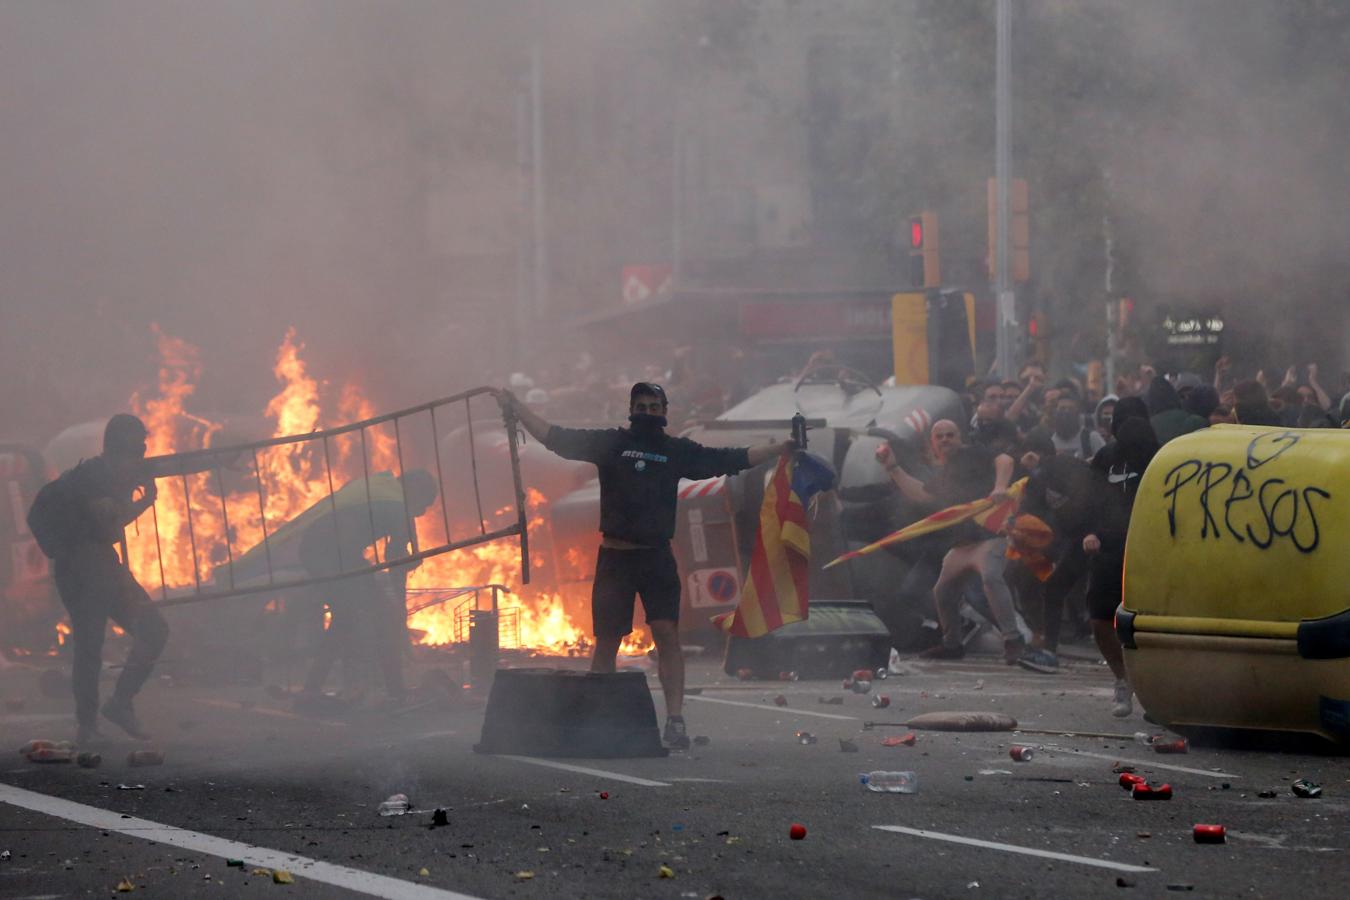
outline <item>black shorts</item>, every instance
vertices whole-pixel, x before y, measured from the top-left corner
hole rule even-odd
[[[674,556],[669,546],[660,548],[624,550],[601,547],[598,554],[592,596],[593,633],[598,637],[621,637],[631,632],[632,628],[635,595],[640,594],[647,622],[659,620],[679,621],[681,585]]]
[[[1090,619],[1100,621],[1112,621],[1122,599],[1124,559],[1120,555],[1098,553],[1091,558],[1089,581],[1086,599],[1087,610]]]

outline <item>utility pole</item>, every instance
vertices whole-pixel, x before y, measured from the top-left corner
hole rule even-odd
[[[1011,238],[1010,229],[1009,187],[1011,175],[1011,6],[1012,0],[997,0],[996,29],[996,153],[995,168],[997,236],[994,281],[996,305],[996,368],[1000,377],[1006,381],[1014,376],[1014,347],[1016,320],[1015,298],[1010,273]]]
[[[548,260],[546,225],[546,189],[543,134],[541,71],[542,66],[540,41],[536,38],[531,46],[530,61],[530,115],[532,180],[533,248],[533,319],[546,315],[549,305]]]

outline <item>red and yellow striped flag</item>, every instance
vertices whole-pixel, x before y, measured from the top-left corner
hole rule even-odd
[[[825,570],[842,563],[874,552],[887,546],[909,540],[947,528],[965,521],[972,520],[994,534],[1001,532],[1017,509],[1028,479],[1023,478],[1008,487],[1006,499],[997,502],[987,497],[941,510],[913,523],[862,548],[844,554],[824,566]]]
[[[712,623],[733,636],[755,638],[790,623],[807,619],[810,560],[810,539],[806,508],[815,494],[832,486],[833,474],[826,465],[804,453],[781,457],[766,487],[760,512],[759,525],[749,569],[737,608],[731,612],[713,617]]]

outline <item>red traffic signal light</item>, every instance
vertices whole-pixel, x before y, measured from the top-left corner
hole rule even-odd
[[[923,248],[924,244],[924,222],[922,216],[914,216],[910,218],[910,247],[915,250]]]

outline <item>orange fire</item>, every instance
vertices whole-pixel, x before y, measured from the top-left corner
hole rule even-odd
[[[161,479],[154,509],[159,539],[149,512],[128,533],[129,562],[138,579],[150,589],[163,583],[169,590],[207,583],[226,563],[264,540],[264,518],[269,532],[328,496],[330,477],[334,489],[369,472],[399,471],[395,439],[387,427],[366,428],[364,467],[361,438],[355,433],[332,438],[327,455],[312,442],[285,444],[259,451],[256,457],[238,461],[233,476],[208,473]],[[495,583],[507,586],[513,593],[502,596],[501,608],[519,610],[506,617],[519,622],[519,647],[572,654],[587,647],[590,639],[569,612],[584,609],[584,599],[521,586],[517,542],[506,540],[431,557],[409,576],[408,588],[443,589]],[[132,396],[131,406],[149,427],[148,453],[158,455],[210,447],[222,426],[186,412],[201,372],[197,347],[155,329],[161,361],[157,393],[151,397]],[[280,388],[264,409],[275,437],[300,434],[374,416],[374,408],[355,384],[344,385],[336,396],[336,421],[325,421],[325,388],[308,371],[294,328],[287,330],[272,368]],[[455,602],[418,611],[408,624],[426,645],[443,645],[455,642]],[[439,504],[415,522],[420,546],[433,547],[446,541]],[[547,500],[536,491],[530,491],[527,506],[531,538],[547,529]],[[628,639],[622,651],[639,654],[651,646],[643,637]],[[533,566],[542,570],[546,560],[536,556]]]

